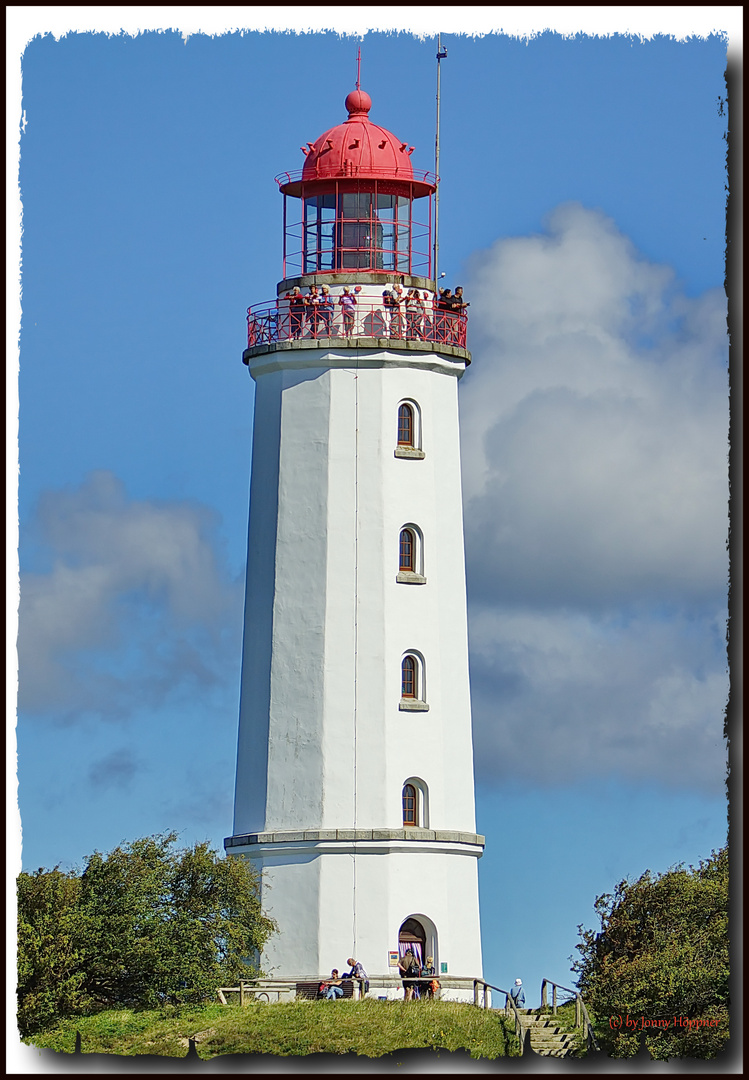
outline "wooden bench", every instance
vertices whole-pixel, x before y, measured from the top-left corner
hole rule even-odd
[[[319,979],[315,981],[306,981],[296,982],[296,995],[297,999],[312,1000],[316,1000],[321,996],[318,992],[319,986],[323,979]],[[353,994],[353,980],[344,980],[340,988],[342,989],[344,998],[352,998]]]

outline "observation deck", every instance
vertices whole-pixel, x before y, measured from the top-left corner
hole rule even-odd
[[[467,315],[463,312],[451,312],[438,307],[432,295],[418,303],[409,303],[404,290],[403,299],[395,306],[386,305],[383,298],[359,297],[360,285],[349,289],[356,302],[351,307],[342,302],[343,291],[329,292],[327,303],[323,293],[294,297],[290,295],[247,308],[247,347],[243,354],[243,362],[247,364],[256,356],[281,348],[381,348],[422,352],[436,352],[469,365],[472,359],[466,347]]]

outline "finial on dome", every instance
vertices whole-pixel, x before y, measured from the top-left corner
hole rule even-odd
[[[351,119],[355,116],[366,116],[371,108],[372,102],[370,96],[364,91],[357,88],[349,93],[345,100],[345,106]]]

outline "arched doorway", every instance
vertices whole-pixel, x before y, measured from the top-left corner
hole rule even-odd
[[[413,951],[420,965],[423,965],[426,954],[426,933],[421,923],[414,918],[407,918],[400,928],[398,942],[399,958],[403,957],[409,949]]]

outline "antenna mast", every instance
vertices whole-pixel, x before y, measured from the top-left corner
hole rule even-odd
[[[440,145],[440,61],[447,57],[447,49],[441,48],[441,34],[438,33],[438,44],[436,57],[437,61],[436,122],[435,157],[435,174],[436,178],[435,193],[435,224],[434,247],[434,269],[435,289],[437,293],[439,287],[438,266],[439,244],[438,236],[439,220],[439,167]]]
[[[360,77],[361,55],[361,48],[359,45],[358,49],[357,62],[357,68],[356,91],[360,90]]]

